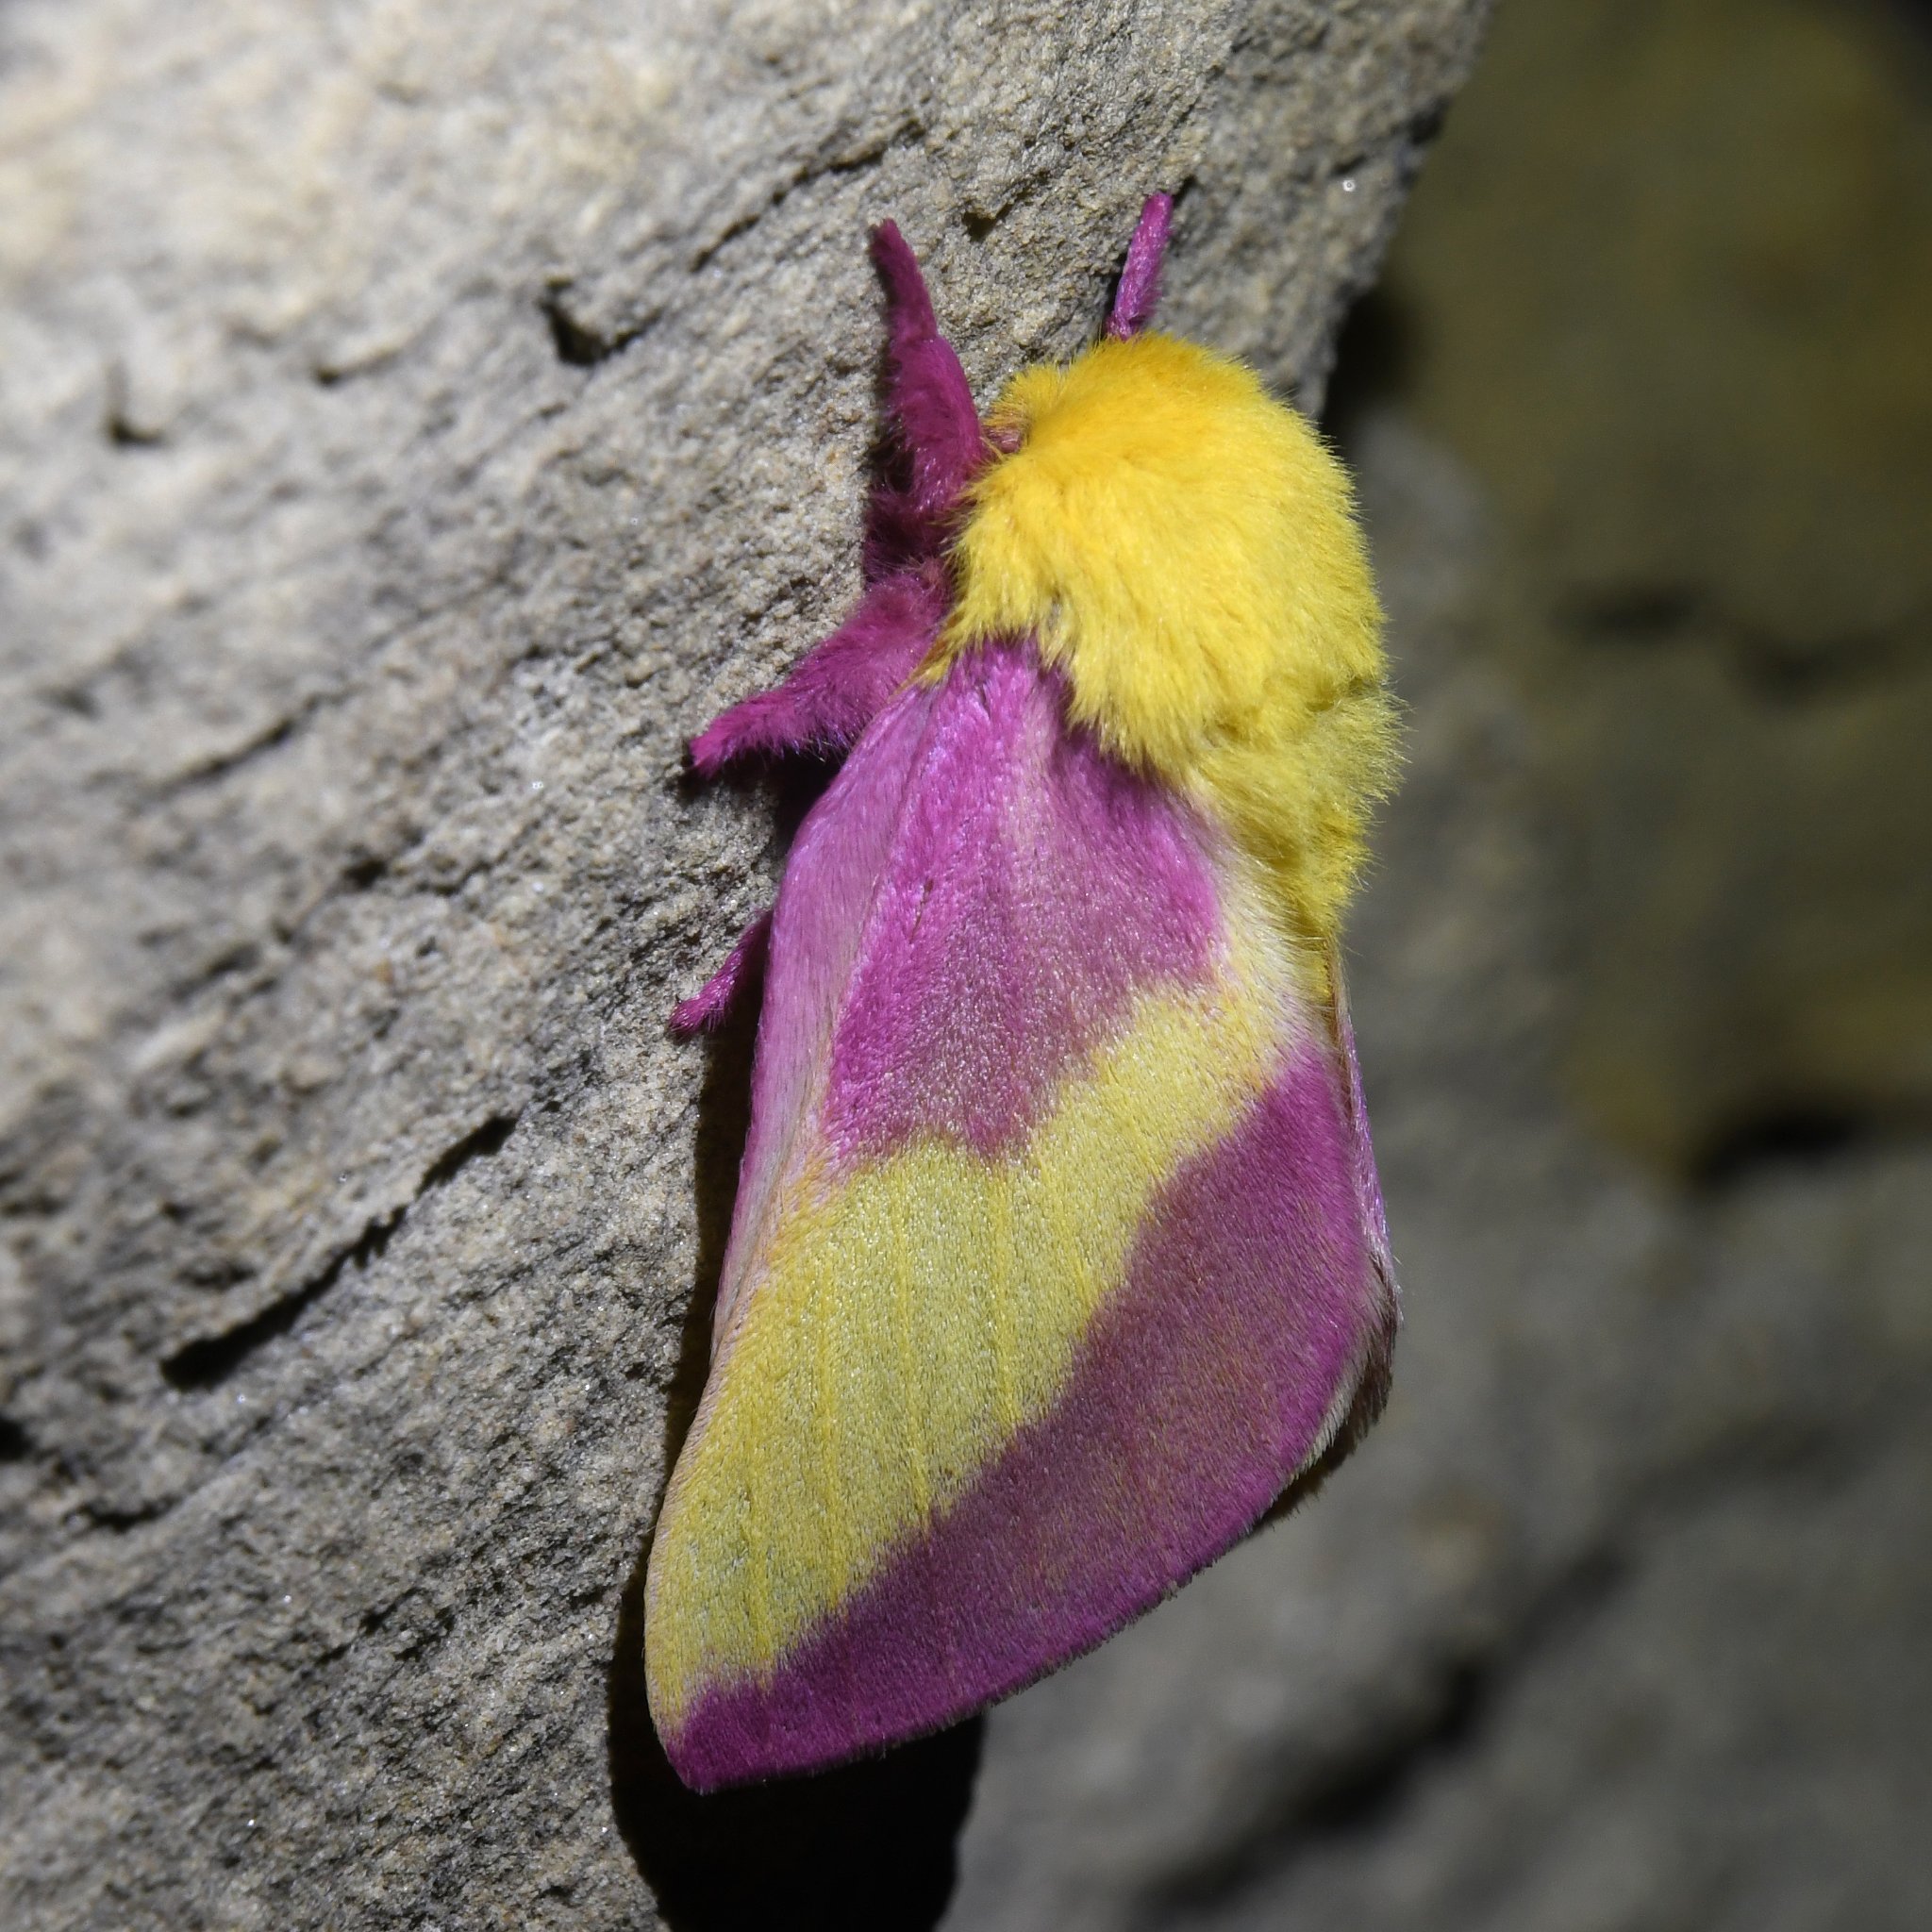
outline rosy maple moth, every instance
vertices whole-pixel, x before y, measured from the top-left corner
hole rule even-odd
[[[649,1557],[645,1646],[650,1708],[678,1774],[699,1789],[824,1766],[947,1724],[1042,1675],[1147,1609],[1330,1467],[1375,1416],[1385,1391],[1397,1303],[1339,962],[1338,926],[1394,755],[1375,598],[1344,472],[1312,430],[1239,362],[1149,329],[1172,207],[1158,195],[1142,211],[1105,337],[1069,366],[1024,369],[981,421],[908,246],[889,222],[871,240],[888,307],[887,407],[902,461],[870,499],[858,608],[776,687],[728,710],[692,743],[696,771],[800,749],[847,756],[796,836],[774,903],[672,1024],[695,1031],[761,984],[751,1114],[703,1399],[670,1481]]]

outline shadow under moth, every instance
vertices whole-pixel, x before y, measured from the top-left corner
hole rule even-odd
[[[649,1559],[645,1645],[650,1707],[677,1774],[699,1790],[824,1766],[954,1722],[1099,1643],[1309,1488],[1374,1419],[1386,1391],[1397,1301],[1341,978],[1338,928],[1394,757],[1376,602],[1344,472],[1309,426],[1237,361],[1150,329],[1172,206],[1156,195],[1141,216],[1105,336],[1070,365],[1019,373],[982,423],[908,243],[889,222],[871,238],[887,301],[886,406],[900,461],[869,501],[860,603],[778,686],[728,710],[691,745],[698,773],[795,751],[847,754],[793,842],[775,901],[672,1024],[695,1032],[759,991],[752,1109],[702,1402],[670,1481]]]

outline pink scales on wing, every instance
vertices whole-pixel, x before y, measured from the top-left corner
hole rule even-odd
[[[1213,973],[1222,925],[1201,826],[1164,790],[1110,761],[1086,734],[1068,730],[1059,679],[1042,673],[1029,648],[987,648],[954,665],[935,695],[903,780],[901,816],[876,881],[834,1036],[823,1130],[846,1157],[881,1156],[915,1138],[944,1138],[990,1154],[1024,1136],[1049,1108],[1063,1079],[1120,1027],[1136,997],[1166,986],[1201,984]],[[782,939],[791,898],[816,891],[808,872],[787,878],[777,912]],[[905,743],[902,734],[886,732],[878,747]],[[854,763],[874,755],[870,740],[855,751]]]
[[[922,1136],[991,1151],[1014,1143],[1049,1109],[1060,1082],[1118,1027],[1139,993],[1208,979],[1224,945],[1216,885],[1203,847],[1205,829],[1163,790],[1118,766],[1063,723],[1059,681],[1043,674],[1028,649],[985,649],[957,662],[940,686],[911,685],[875,719],[797,834],[772,914],[748,1136],[717,1311],[717,1335],[726,1335],[772,1213],[816,1147],[843,1161],[881,1157]]]

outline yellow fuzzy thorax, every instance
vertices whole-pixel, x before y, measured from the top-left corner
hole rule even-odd
[[[1033,366],[1013,378],[989,418],[996,444],[1012,449],[975,479],[955,554],[958,600],[932,663],[935,670],[982,640],[1030,636],[1069,679],[1072,713],[1116,757],[1191,793],[1264,866],[1291,930],[1331,940],[1361,862],[1368,807],[1386,788],[1393,762],[1393,715],[1384,691],[1379,611],[1344,470],[1310,427],[1241,364],[1165,335],[1099,342],[1066,369]]]

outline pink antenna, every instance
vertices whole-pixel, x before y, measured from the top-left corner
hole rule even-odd
[[[1107,334],[1123,341],[1141,331],[1151,319],[1158,299],[1160,272],[1172,221],[1173,196],[1164,192],[1152,195],[1145,202],[1124,264]]]

